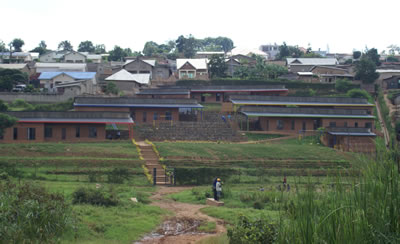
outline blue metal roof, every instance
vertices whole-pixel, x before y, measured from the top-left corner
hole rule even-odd
[[[73,79],[82,80],[89,80],[94,78],[96,74],[96,72],[42,72],[39,77],[38,79],[41,80],[48,80],[53,78],[59,75],[64,74],[69,76],[73,78]]]

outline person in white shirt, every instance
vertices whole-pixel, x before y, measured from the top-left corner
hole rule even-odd
[[[221,197],[222,187],[221,179],[219,178],[218,177],[216,185],[217,199],[215,200],[219,201],[220,197]]]

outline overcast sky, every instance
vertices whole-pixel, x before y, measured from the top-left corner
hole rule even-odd
[[[180,35],[193,35],[197,38],[224,36],[231,38],[237,47],[248,48],[257,48],[262,44],[276,43],[280,44],[285,40],[288,44],[307,47],[309,43],[314,50],[326,50],[328,45],[331,52],[350,52],[354,49],[363,50],[366,46],[378,48],[379,53],[390,44],[400,44],[400,35],[398,15],[400,0],[365,0],[361,1],[351,0],[259,0],[198,0],[72,0],[1,0],[1,10],[2,24],[0,30],[0,39],[8,44],[13,38],[22,38],[25,42],[24,50],[34,49],[42,39],[46,42],[49,49],[56,49],[59,42],[63,40],[70,40],[76,50],[81,41],[89,40],[96,44],[105,44],[108,51],[116,45],[136,51],[142,51],[145,41],[154,41],[160,44],[175,39]]]

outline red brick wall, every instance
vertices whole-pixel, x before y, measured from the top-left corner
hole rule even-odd
[[[345,151],[349,151],[363,153],[372,153],[372,154],[376,152],[374,137],[364,136],[336,136],[336,144],[334,147],[337,149]],[[326,133],[322,138],[322,143],[326,146],[331,146],[333,142],[333,135],[330,135]]]
[[[0,140],[0,143],[6,143],[29,142],[51,142],[66,141],[70,142],[87,141],[101,141],[106,139],[105,124],[55,124],[33,123],[19,123],[15,126],[10,128],[5,129],[4,139]],[[27,128],[36,128],[36,136],[35,140],[28,140],[27,134]],[[97,127],[97,138],[89,138],[89,127]],[[45,138],[44,135],[45,127],[52,127],[52,138]],[[17,140],[13,140],[13,128],[18,128],[18,136]],[[66,128],[66,139],[62,141],[62,128]],[[80,128],[80,136],[78,139],[76,136],[76,128],[78,125]]]
[[[374,119],[339,119],[325,118],[327,119],[322,119],[322,127],[327,128],[329,127],[329,123],[332,122],[336,122],[336,127],[345,127],[345,122],[347,122],[347,127],[355,127],[355,124],[357,121],[359,129],[360,128],[365,128],[365,124],[369,122],[372,123],[372,130],[374,130]]]
[[[158,118],[157,122],[163,122],[167,121],[168,122],[165,118],[165,112],[170,111],[172,115],[172,120],[175,121],[179,121],[179,109],[177,108],[132,108],[131,111],[135,111],[135,117],[134,122],[137,124],[141,124],[145,123],[149,124],[153,123],[153,121],[154,113],[157,112],[158,114]],[[143,117],[145,111],[146,113],[146,122],[143,122]]]
[[[267,131],[267,120],[269,125],[268,131],[280,132],[290,134],[296,134],[301,130],[303,130],[303,122],[307,123],[306,124],[306,130],[313,130],[314,120],[309,118],[275,118],[260,117],[260,125],[262,129],[262,130]],[[282,130],[278,130],[277,128],[278,120],[282,120],[283,122],[283,128]],[[292,129],[292,120],[296,121],[295,122],[295,126],[293,131]]]

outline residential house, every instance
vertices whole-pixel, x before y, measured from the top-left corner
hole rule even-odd
[[[149,74],[151,80],[166,80],[170,77],[171,73],[168,63],[169,62],[159,62],[155,60],[145,59],[136,58],[135,60],[127,60],[123,66],[124,69],[133,74]]]
[[[225,58],[225,63],[227,68],[226,73],[228,76],[233,77],[236,71],[242,66],[239,60],[231,57],[230,57],[226,59]]]
[[[315,66],[309,70],[311,72],[319,78],[319,82],[322,83],[336,83],[336,80],[341,79],[346,79],[351,81],[354,80],[354,75],[350,74],[348,70],[342,68],[330,66]]]
[[[193,119],[191,120],[197,120],[201,113],[197,112],[203,108],[196,100],[190,99],[167,99],[149,98],[127,97],[76,97],[74,103],[74,109],[77,111],[106,111],[125,112],[129,112],[135,124],[153,124],[163,122],[169,122]]]
[[[0,137],[0,143],[36,142],[80,142],[103,141],[107,139],[106,125],[124,125],[127,129],[130,138],[133,138],[133,121],[128,112],[96,112],[65,111],[61,112],[4,112],[7,114],[16,117],[19,121],[12,127],[5,129],[4,135]]]
[[[128,94],[133,95],[137,89],[138,88],[144,86],[149,86],[150,84],[150,73],[135,73],[133,74],[124,69],[121,69],[121,70],[114,74],[106,78],[105,77],[105,82],[111,82],[115,83],[119,90],[123,91]]]
[[[62,71],[69,72],[83,72],[87,71],[87,64],[85,63],[42,63],[36,62],[35,65],[36,73],[49,72],[64,72]]]
[[[334,58],[287,58],[286,61],[287,66],[289,70],[289,72],[295,73],[300,72],[309,72],[312,67],[317,66],[335,66],[339,64],[339,62]]]
[[[399,70],[395,69],[377,69],[376,71],[379,75],[379,77],[376,82],[377,83],[382,87],[385,87],[384,80],[390,78],[394,76],[399,76],[400,74],[400,68]]]
[[[385,90],[388,89],[400,89],[400,75],[396,75],[387,78],[383,80],[383,87]]]
[[[322,135],[321,140],[322,144],[334,148],[345,151],[357,152],[359,153],[374,154],[376,151],[376,147],[374,139],[375,139],[376,135],[370,128],[330,128]]]
[[[15,63],[11,64],[0,64],[0,69],[9,69],[18,70],[22,72],[27,74],[28,76],[28,77],[33,74],[33,70],[30,68],[28,64],[24,63]]]
[[[306,83],[318,83],[319,81],[319,79],[317,75],[313,74],[313,72],[297,72],[298,79],[297,77],[297,79]]]
[[[256,62],[257,62],[255,58],[240,54],[236,54],[238,55],[234,55],[230,56],[230,58],[236,60],[242,65],[247,65],[251,66],[256,64]]]
[[[72,51],[71,51],[67,53],[62,57],[62,61],[68,63],[86,63],[87,60],[86,55],[83,54],[78,52]]]
[[[27,52],[0,52],[0,59],[1,63],[27,63],[33,61],[33,59],[31,53]]]
[[[209,79],[208,70],[208,64],[207,66],[208,60],[206,59],[177,59],[176,62],[177,62],[177,66],[178,78],[181,79],[190,79],[207,80]]]
[[[254,55],[257,55],[262,57],[267,60],[269,59],[268,54],[259,49],[255,48],[250,48],[252,49],[246,48],[236,47],[230,51],[229,56],[233,56],[238,55],[248,56],[250,57]]]
[[[40,54],[39,60],[42,62],[51,63],[55,62],[76,63],[84,63],[88,62],[93,63],[101,63],[102,61],[102,55],[95,54],[91,54],[87,52],[66,51],[62,50],[63,51],[50,51],[41,55]]]
[[[49,51],[39,56],[39,61],[45,63],[62,62],[62,59],[65,54],[69,52],[70,51]]]
[[[61,93],[65,92],[65,89],[69,89],[73,91],[73,93],[77,95],[84,94],[95,94],[98,92],[98,88],[96,78],[96,72],[42,72],[39,77],[40,83],[40,87],[47,89],[50,92],[57,93]]]
[[[268,54],[268,59],[270,60],[274,60],[279,53],[279,45],[275,44],[262,45],[260,46],[260,50]]]

